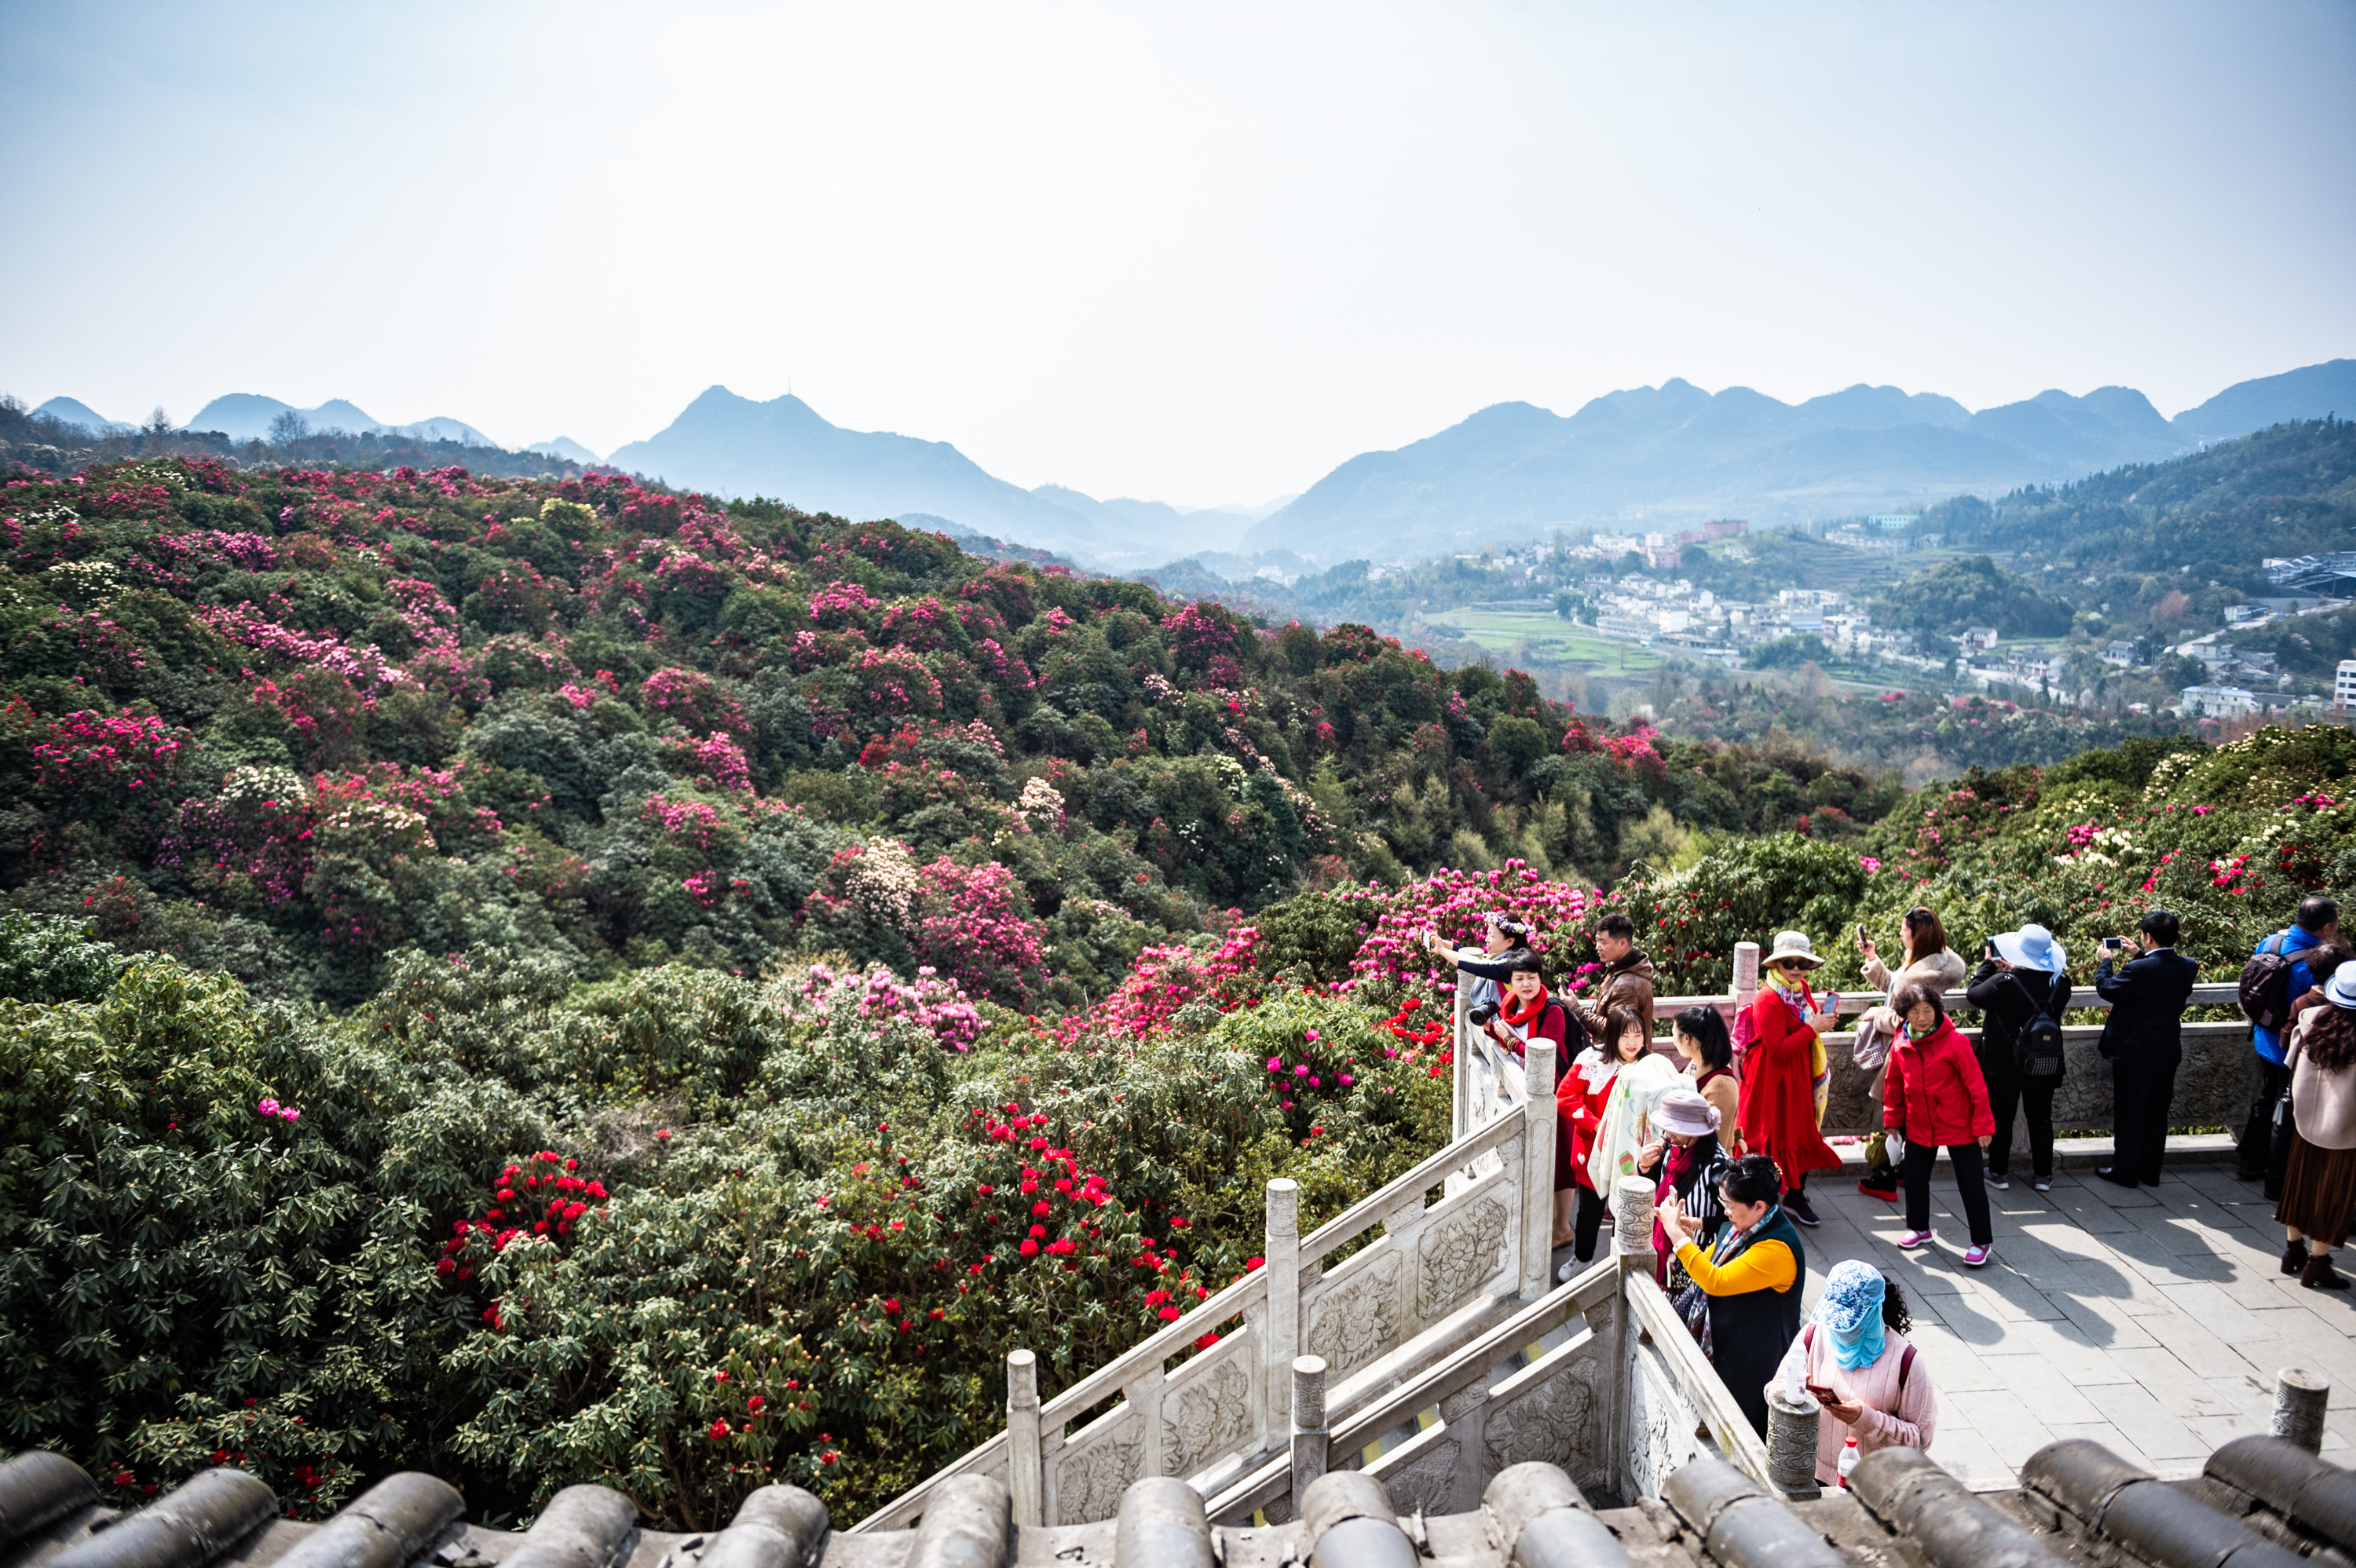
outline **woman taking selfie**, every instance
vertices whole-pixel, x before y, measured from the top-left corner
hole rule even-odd
[[[1769,1421],[1764,1390],[1799,1329],[1805,1261],[1799,1233],[1777,1199],[1781,1182],[1772,1160],[1755,1153],[1735,1163],[1720,1179],[1718,1195],[1727,1221],[1719,1239],[1706,1253],[1697,1241],[1698,1222],[1673,1200],[1656,1208],[1656,1223],[1676,1244],[1675,1256],[1706,1299],[1708,1346],[1712,1363],[1757,1432],[1764,1437]]]
[[[1808,986],[1807,976],[1822,964],[1804,933],[1789,930],[1778,934],[1762,967],[1762,984],[1751,1013],[1755,1039],[1743,1065],[1739,1119],[1746,1147],[1771,1159],[1784,1179],[1783,1207],[1801,1224],[1814,1226],[1820,1221],[1802,1189],[1807,1174],[1817,1169],[1837,1168],[1842,1161],[1819,1132],[1813,1082],[1821,1054],[1820,1035],[1835,1027],[1837,1013],[1831,1005],[1820,1005]]]

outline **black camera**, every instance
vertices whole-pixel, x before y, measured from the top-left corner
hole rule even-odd
[[[1473,1006],[1467,1011],[1468,1021],[1476,1028],[1486,1028],[1500,1011],[1498,1004],[1492,1002],[1484,1002]]]

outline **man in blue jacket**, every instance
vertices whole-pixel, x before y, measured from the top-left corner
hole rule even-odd
[[[2146,913],[2132,942],[2141,953],[2113,974],[2114,955],[2123,944],[2120,938],[2106,939],[2096,976],[2095,991],[2112,1006],[2098,1049],[2114,1066],[2114,1165],[2096,1171],[2100,1178],[2124,1187],[2158,1183],[2175,1079],[2181,1059],[2180,1024],[2199,967],[2174,950],[2180,924],[2175,912],[2155,909]]]
[[[2259,1061],[2258,1087],[2238,1147],[2238,1179],[2265,1182],[2268,1197],[2278,1197],[2283,1174],[2270,1160],[2275,1107],[2289,1080],[2290,1071],[2284,1063],[2288,1029],[2253,1023],[2253,1041]],[[2288,955],[2309,953],[2321,945],[2340,946],[2339,910],[2334,900],[2319,895],[2305,899],[2297,911],[2294,924],[2264,939],[2254,951]],[[2312,974],[2308,960],[2297,959],[2289,967],[2284,1002],[2300,998],[2323,977]]]

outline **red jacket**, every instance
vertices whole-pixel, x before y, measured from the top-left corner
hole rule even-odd
[[[1822,1137],[1815,1110],[1811,1058],[1816,1029],[1800,1020],[1771,987],[1762,987],[1751,1012],[1756,1038],[1743,1056],[1739,1104],[1741,1134],[1748,1152],[1768,1154],[1775,1160],[1788,1187],[1813,1170],[1840,1167],[1841,1157]]]
[[[1884,1125],[1900,1131],[1911,1144],[1941,1147],[1965,1145],[1995,1131],[1995,1123],[1983,1075],[1974,1048],[1950,1020],[1944,1020],[1938,1029],[1922,1041],[1899,1040],[1890,1053],[1884,1092]]]
[[[1564,1068],[1557,1091],[1558,1118],[1558,1139],[1568,1139],[1572,1163],[1572,1175],[1577,1186],[1593,1190],[1587,1163],[1601,1125],[1601,1115],[1619,1070],[1617,1063],[1591,1093],[1586,1088],[1584,1072],[1574,1064]]]

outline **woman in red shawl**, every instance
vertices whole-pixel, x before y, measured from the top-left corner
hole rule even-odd
[[[1739,1117],[1748,1149],[1772,1157],[1786,1184],[1783,1205],[1795,1221],[1813,1227],[1820,1221],[1802,1189],[1809,1171],[1839,1167],[1840,1157],[1821,1136],[1815,1105],[1813,1059],[1819,1034],[1833,1028],[1837,1014],[1832,1005],[1819,1008],[1804,979],[1807,972],[1822,965],[1804,933],[1780,933],[1763,966],[1764,980],[1751,1010],[1754,1037],[1742,1063]]]

